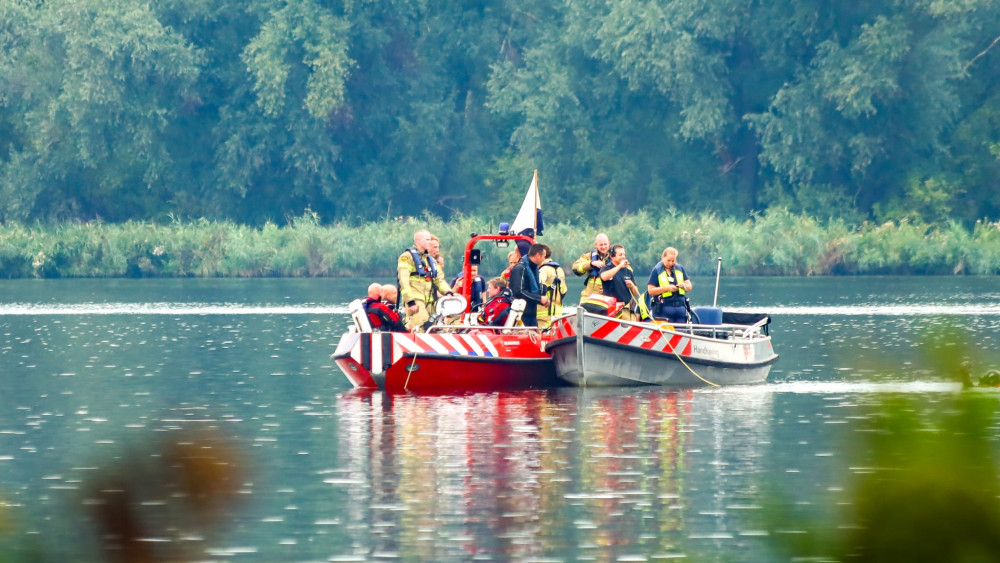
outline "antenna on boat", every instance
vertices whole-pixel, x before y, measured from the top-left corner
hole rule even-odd
[[[715,283],[715,290],[713,300],[713,308],[717,306],[717,301],[719,288],[719,284],[721,272],[721,268],[722,258],[718,256],[717,261],[717,269]]]

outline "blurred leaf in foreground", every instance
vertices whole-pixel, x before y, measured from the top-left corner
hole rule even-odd
[[[951,327],[922,338],[919,347],[923,365],[931,372],[960,383],[966,390],[952,394],[886,395],[870,406],[859,406],[863,427],[849,434],[845,447],[851,473],[839,504],[844,511],[834,515],[832,521],[794,516],[781,499],[789,492],[778,492],[769,503],[766,519],[778,546],[795,559],[807,558],[814,561],[912,562],[919,561],[974,563],[1000,560],[1000,507],[995,425],[998,401],[992,390],[970,390],[970,374],[980,373],[970,335]]]

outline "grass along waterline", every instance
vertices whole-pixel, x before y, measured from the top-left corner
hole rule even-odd
[[[272,223],[259,227],[204,220],[163,224],[136,222],[113,224],[99,222],[50,225],[7,224],[0,227],[0,276],[7,278],[108,277],[282,277],[393,276],[396,260],[401,250],[411,245],[414,230],[426,227],[441,238],[448,278],[458,274],[465,243],[472,232],[488,232],[491,219],[461,216],[446,222],[433,216],[350,225],[323,225],[315,214],[307,213],[282,226]],[[717,257],[723,257],[728,275],[842,275],[927,274],[991,275],[1000,274],[1000,223],[979,222],[970,230],[955,222],[937,225],[905,222],[851,226],[840,222],[823,223],[779,209],[744,220],[719,218],[712,214],[687,215],[675,212],[657,218],[645,213],[624,216],[604,229],[614,243],[624,244],[640,275],[654,265],[664,247],[673,245],[681,251],[680,261],[695,275],[714,274]],[[554,258],[566,266],[591,247],[596,231],[565,223],[548,224],[540,241],[552,246]],[[498,272],[506,266],[506,250],[484,252],[483,272]]]

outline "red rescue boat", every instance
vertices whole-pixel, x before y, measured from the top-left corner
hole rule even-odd
[[[552,356],[544,349],[551,337],[534,327],[516,326],[525,305],[524,300],[514,300],[506,325],[502,327],[489,327],[476,324],[469,302],[472,283],[463,283],[462,295],[441,298],[433,323],[425,333],[378,332],[371,329],[360,300],[351,303],[352,326],[341,337],[332,359],[356,388],[381,389],[389,392],[450,393],[551,387],[564,384],[557,376]],[[463,271],[465,280],[471,280],[471,265],[479,263],[479,251],[473,247],[481,241],[534,241],[526,235],[502,234],[473,235],[466,245]]]

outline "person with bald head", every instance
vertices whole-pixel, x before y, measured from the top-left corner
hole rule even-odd
[[[387,297],[395,298],[397,292],[394,285],[373,283],[369,288],[370,296],[365,301],[365,310],[372,330],[380,332],[403,332],[407,330],[401,317],[395,309],[394,304],[390,304],[386,301]],[[371,291],[377,291],[377,297],[373,299],[371,295]]]
[[[580,256],[571,266],[572,271],[578,276],[586,276],[585,284],[580,296],[581,302],[593,293],[602,294],[602,281],[600,275],[601,270],[611,264],[610,241],[607,234],[600,233],[595,237],[594,248]]]
[[[365,311],[368,312],[371,305],[381,301],[382,293],[381,284],[377,282],[374,282],[368,286],[367,295],[362,304]]]
[[[381,295],[382,301],[391,307],[395,308],[397,304],[398,294],[397,286],[390,284],[385,284],[381,286]]]
[[[403,252],[397,262],[397,278],[399,283],[401,308],[406,312],[406,328],[411,331],[421,329],[434,313],[438,294],[451,295],[452,290],[445,280],[443,272],[429,252],[432,236],[425,228],[414,233],[414,245]]]

